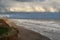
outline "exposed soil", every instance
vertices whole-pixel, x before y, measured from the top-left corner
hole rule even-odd
[[[10,24],[6,23],[7,22],[2,19],[0,19],[0,40],[18,40],[18,33],[17,32],[13,27],[9,26],[9,25]]]
[[[19,36],[19,40],[46,40],[50,40],[48,37],[44,36],[39,33],[26,29],[24,27],[20,26],[16,26],[15,24],[11,23],[13,27],[16,27],[16,30],[19,31],[18,38]],[[7,40],[18,40],[17,38],[17,34],[9,37],[8,38]],[[3,23],[2,21],[1,19],[0,24],[1,26],[5,26],[9,27],[8,26],[3,20]],[[1,25],[1,23],[2,23],[4,24],[2,25]],[[1,38],[4,40],[6,39]]]

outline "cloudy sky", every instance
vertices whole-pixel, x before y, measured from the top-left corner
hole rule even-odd
[[[60,10],[60,0],[0,0],[0,11],[3,12],[59,12]]]

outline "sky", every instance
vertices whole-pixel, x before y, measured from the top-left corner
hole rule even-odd
[[[60,0],[0,0],[0,12],[59,12],[60,10]]]

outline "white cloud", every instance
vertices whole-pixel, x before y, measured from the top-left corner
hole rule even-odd
[[[7,11],[18,12],[22,12],[20,11],[25,12],[33,12],[31,11],[35,12],[33,11],[42,12],[56,12],[60,11],[60,7],[59,3],[60,5],[60,0],[42,0],[44,1],[40,0],[32,0],[34,1],[30,0],[0,0],[0,10],[2,10],[2,12],[5,11],[3,12]],[[26,1],[27,1],[27,2],[26,3]],[[29,1],[30,1],[30,2],[29,3]],[[4,7],[1,7],[2,6]]]

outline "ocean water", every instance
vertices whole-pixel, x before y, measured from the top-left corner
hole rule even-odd
[[[58,20],[42,20],[38,19],[40,20],[35,19],[37,20],[31,19],[11,19],[9,20],[20,27],[16,27],[19,29],[21,26],[29,30],[31,30],[41,34],[51,39],[52,40],[60,40],[60,21]]]
[[[5,13],[0,13],[0,17],[4,17],[16,19],[21,19],[19,18],[24,19],[22,18],[27,19],[60,19],[60,12],[3,12]]]
[[[51,40],[60,40],[60,20],[55,21],[55,20],[50,20],[50,19],[60,19],[60,12],[53,12],[53,13],[52,12],[5,12],[5,13],[0,13],[0,17],[7,17],[7,18],[12,18],[12,19],[10,19],[11,20],[11,22],[14,22],[15,24],[19,26],[24,26],[26,28],[30,30],[35,31],[35,32],[41,33],[42,35],[44,35],[50,38]],[[49,19],[49,20],[41,20],[41,19]],[[30,20],[30,19],[33,19],[33,20]],[[40,20],[37,20],[37,19],[40,19]],[[34,19],[36,19],[35,21]],[[50,20],[50,21],[49,21]]]

